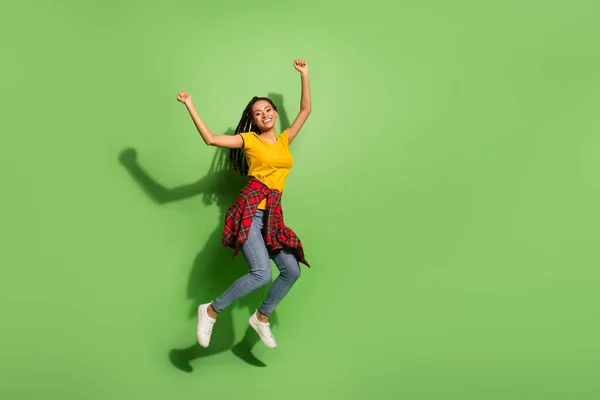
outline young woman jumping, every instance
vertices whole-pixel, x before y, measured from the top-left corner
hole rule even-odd
[[[184,104],[202,138],[207,145],[230,149],[230,162],[234,170],[248,177],[247,185],[242,189],[237,199],[228,210],[225,217],[222,245],[233,249],[233,258],[241,250],[249,266],[249,273],[236,280],[225,292],[210,302],[198,307],[197,339],[201,346],[208,347],[214,325],[219,314],[238,299],[270,283],[271,279],[270,258],[274,261],[280,273],[269,289],[267,296],[261,306],[249,319],[249,323],[268,347],[275,348],[276,342],[272,334],[268,320],[274,309],[288,293],[301,274],[299,262],[311,267],[305,258],[301,241],[293,231],[284,224],[281,203],[281,195],[293,163],[293,158],[289,149],[290,144],[299,132],[311,112],[308,67],[304,60],[298,59],[292,63],[301,76],[301,92],[300,111],[292,124],[278,136],[275,129],[278,112],[274,103],[268,97],[253,97],[244,110],[234,135],[215,135],[206,126],[195,109],[190,95],[186,92],[179,92],[176,99]]]

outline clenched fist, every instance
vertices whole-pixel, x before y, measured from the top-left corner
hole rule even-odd
[[[177,96],[177,100],[182,103],[187,105],[191,104],[192,100],[190,94],[184,91],[180,91]]]
[[[302,74],[307,74],[308,72],[308,67],[307,62],[301,59],[297,59],[295,60],[294,61],[294,68]]]

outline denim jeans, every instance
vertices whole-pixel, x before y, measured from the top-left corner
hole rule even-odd
[[[212,306],[215,311],[220,313],[238,299],[270,283],[272,275],[270,259],[274,261],[280,273],[271,286],[265,299],[258,311],[266,316],[270,316],[275,308],[287,294],[300,276],[301,270],[295,254],[287,249],[280,250],[273,254],[266,247],[262,233],[265,220],[265,211],[257,209],[247,239],[242,248],[242,252],[249,266],[249,273],[236,280],[224,293],[212,302]]]

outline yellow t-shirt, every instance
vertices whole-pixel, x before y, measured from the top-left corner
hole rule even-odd
[[[244,146],[243,150],[249,167],[248,175],[254,177],[268,187],[282,192],[284,188],[286,180],[294,161],[289,149],[289,140],[287,132],[284,130],[277,138],[276,143],[271,143],[263,139],[257,134],[253,132],[240,133],[244,141]],[[259,209],[266,209],[266,198],[258,206]]]

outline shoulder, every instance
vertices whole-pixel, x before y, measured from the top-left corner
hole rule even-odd
[[[252,146],[258,138],[257,134],[254,132],[250,131],[248,132],[244,132],[240,133],[240,135],[243,139],[244,143],[243,147],[247,148]]]
[[[286,147],[290,146],[289,145],[289,136],[287,130],[284,130],[279,136],[279,138]]]

